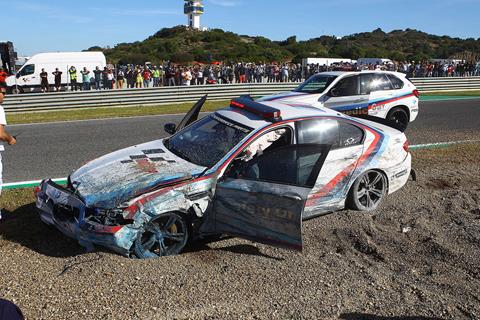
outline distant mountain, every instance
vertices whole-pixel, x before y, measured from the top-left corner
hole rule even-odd
[[[129,63],[142,64],[147,61],[154,63],[168,60],[180,63],[192,62],[233,61],[265,62],[298,61],[307,57],[336,57],[356,59],[360,57],[375,57],[390,58],[396,60],[422,60],[432,58],[457,58],[469,60],[480,60],[480,39],[464,39],[433,35],[412,29],[396,30],[387,33],[379,29],[373,31],[354,34],[340,38],[332,36],[323,36],[305,41],[297,41],[296,36],[290,37],[284,41],[272,41],[264,37],[240,35],[218,29],[203,31],[191,30],[183,26],[178,26],[171,28],[164,28],[145,40],[132,43],[121,43],[112,48],[90,47],[89,51],[102,50],[106,55],[108,60],[113,63]]]

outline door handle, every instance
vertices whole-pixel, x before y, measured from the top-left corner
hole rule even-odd
[[[359,99],[352,101],[355,103],[366,102],[369,100],[367,99]]]
[[[299,195],[291,193],[285,193],[287,194],[283,194],[282,197],[284,198],[293,199],[291,200],[301,201],[302,199]]]

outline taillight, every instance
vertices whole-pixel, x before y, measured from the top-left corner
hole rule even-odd
[[[416,89],[414,90],[413,91],[413,95],[415,95],[418,99],[420,96],[420,92]]]
[[[34,189],[34,195],[36,196],[41,190],[40,186],[36,186]]]
[[[409,151],[409,143],[408,139],[404,142],[403,147],[403,149],[406,150],[404,151],[408,153]]]

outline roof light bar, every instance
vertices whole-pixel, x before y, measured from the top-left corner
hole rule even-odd
[[[282,120],[281,115],[281,111],[277,109],[255,101],[249,99],[247,98],[241,97],[232,100],[230,106],[234,108],[242,109],[246,111],[260,116],[266,120],[273,122],[280,121]]]

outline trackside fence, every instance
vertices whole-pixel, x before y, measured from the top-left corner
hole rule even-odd
[[[3,105],[8,113],[18,112],[55,110],[64,110],[78,108],[160,105],[195,101],[205,94],[209,95],[209,100],[226,100],[243,95],[249,95],[256,97],[288,91],[297,87],[300,83],[257,83],[253,84],[236,84],[168,87],[112,90],[47,93],[38,93],[14,95],[7,96]],[[415,78],[410,80],[416,85],[420,92],[437,92],[480,90],[480,77],[451,77],[447,78]]]

